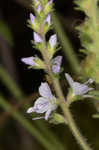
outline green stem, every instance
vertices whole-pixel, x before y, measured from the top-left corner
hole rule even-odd
[[[25,99],[25,95],[24,94],[19,87],[12,79],[1,65],[0,68],[0,78],[6,86],[11,94],[14,95],[12,96],[16,98],[17,101],[18,99],[19,103],[21,100],[21,102]],[[37,128],[38,126],[40,133],[41,131],[43,136],[44,135],[48,141],[52,142],[54,146],[57,149],[58,146],[59,150],[66,150],[66,147],[65,149],[62,143],[61,145],[61,142],[59,140],[51,130],[47,128],[43,122],[36,122],[36,120],[34,124],[36,125]],[[26,108],[27,110],[27,105]]]
[[[69,62],[71,66],[73,71],[75,71],[73,72],[77,74],[81,73],[81,69],[80,64],[77,57],[76,56],[69,40],[67,36],[66,35],[66,34],[63,29],[63,27],[62,27],[58,18],[57,15],[56,16],[54,12],[52,15],[53,23],[55,30],[56,31],[61,42],[63,47],[64,53]]]
[[[88,144],[87,143],[83,136],[81,134],[76,125],[74,119],[73,121],[72,115],[69,109],[64,97],[62,92],[60,86],[58,79],[54,77],[52,71],[51,72],[50,60],[48,56],[48,51],[46,47],[45,49],[45,45],[43,51],[42,49],[42,54],[44,59],[47,71],[49,75],[52,80],[53,84],[54,87],[59,100],[60,106],[63,111],[65,119],[66,121],[67,119],[66,124],[66,126],[68,122],[68,125],[73,134],[77,141],[79,143],[83,150],[92,150]],[[44,39],[44,43],[42,43],[46,45],[45,43],[45,39],[43,38]],[[44,37],[43,35],[42,37]]]

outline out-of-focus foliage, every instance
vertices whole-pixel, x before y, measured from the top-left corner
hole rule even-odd
[[[94,0],[93,2],[89,0],[77,0],[74,2],[78,5],[77,9],[82,11],[84,12],[86,16],[84,22],[79,26],[75,28],[79,31],[81,43],[82,43],[82,47],[81,51],[85,53],[88,56],[84,59],[86,60],[83,60],[82,65],[84,73],[89,77],[90,77],[95,81],[99,83],[99,70],[98,72],[99,64],[99,40],[98,42],[99,36],[99,19],[98,15],[99,9],[98,4],[98,0]]]
[[[8,40],[6,41],[10,44],[9,45],[13,46],[14,45],[13,36],[11,31],[9,27],[6,23],[7,22],[1,21],[0,22],[0,35],[6,40]]]

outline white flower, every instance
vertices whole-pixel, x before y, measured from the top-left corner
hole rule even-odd
[[[39,94],[42,96],[40,97],[35,101],[34,106],[29,108],[27,111],[27,113],[33,113],[31,112],[42,113],[40,114],[45,113],[45,118],[44,116],[45,120],[49,120],[48,119],[50,116],[51,112],[55,110],[57,108],[56,99],[52,94],[52,93],[48,84],[45,82],[46,83],[41,83],[40,87],[39,88]],[[43,118],[44,117],[37,118],[39,117],[35,118],[32,120],[39,119]]]
[[[70,86],[73,90],[73,96],[77,95],[81,95],[85,97],[91,97],[91,95],[85,95],[85,93],[87,93],[89,91],[93,90],[93,88],[91,88],[87,85],[90,84],[94,81],[91,79],[90,79],[86,82],[83,84],[82,84],[78,82],[74,82],[72,78],[71,78],[69,74],[65,73],[65,76]]]

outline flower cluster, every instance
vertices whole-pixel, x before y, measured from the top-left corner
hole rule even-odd
[[[46,41],[46,37],[45,39],[47,33],[51,28],[52,24],[51,22],[51,18],[52,4],[53,0],[34,0],[33,3],[35,9],[35,14],[34,16],[31,12],[30,14],[29,25],[33,31],[33,44],[35,48],[41,52],[41,53],[43,57],[43,52],[44,48],[47,52],[47,55],[49,59],[51,70],[53,74],[54,75],[59,74],[61,70],[62,58],[63,57],[59,55],[59,56],[54,57],[54,55],[58,49],[57,46],[57,38],[56,34],[51,35],[48,41]],[[40,114],[45,113],[45,116],[43,116],[37,117],[32,119],[34,120],[43,118],[46,120],[47,120],[51,117],[51,113],[57,109],[58,105],[57,98],[53,95],[47,82],[44,82],[43,84],[42,82],[39,88],[39,93],[41,97],[38,98],[35,102],[33,107],[30,107],[27,111],[27,113],[32,113],[34,112]],[[75,83],[68,73],[65,74],[67,80],[69,84],[72,89],[72,95],[74,96],[79,95],[84,97],[88,97],[90,95],[86,95],[87,92],[93,90],[93,88],[88,87],[88,83],[92,83],[93,81],[94,80],[90,79],[85,83],[83,84],[76,82]],[[46,70],[46,66],[44,61],[38,57],[36,56],[29,56],[31,57],[23,58],[20,60],[31,67],[29,68],[38,69],[42,69]],[[64,118],[65,117],[61,117],[61,115],[57,114],[54,113],[54,118],[61,118],[61,122],[63,122]],[[55,76],[56,78],[58,77],[56,76]]]
[[[33,113],[31,112],[42,113],[40,114],[45,113],[45,117],[39,117],[33,118],[33,120],[45,118],[45,120],[49,120],[47,119],[49,118],[52,111],[56,110],[57,106],[58,106],[55,96],[52,94],[50,89],[48,83],[44,82],[46,83],[41,83],[40,87],[39,88],[39,94],[43,97],[39,97],[34,104],[34,106],[29,108],[27,111],[27,113]],[[79,95],[86,97],[88,97],[91,95],[85,95],[87,92],[93,90],[93,88],[91,88],[86,84],[94,82],[92,81],[94,80],[90,79],[86,82],[83,84],[82,84],[78,82],[74,82],[72,78],[71,78],[69,74],[66,73],[65,75],[68,82],[73,91],[72,95],[74,96]]]
[[[48,1],[49,0],[43,1],[35,0],[33,4],[34,4],[35,12],[36,15],[33,15],[31,12],[30,15],[29,26],[34,30],[33,35],[33,44],[38,51],[42,52],[42,49],[45,48],[44,39],[42,35],[42,34],[45,35],[50,29],[52,24],[51,23],[51,14],[50,14],[52,10],[52,0]],[[56,34],[53,34],[49,39],[49,40],[46,45],[46,49],[48,50],[48,55],[50,59],[52,70],[52,71],[54,74],[58,74],[60,72],[62,60],[62,56],[56,56],[54,59],[53,56],[57,50],[57,38]],[[46,69],[43,60],[42,60],[36,56],[37,57],[31,56],[30,57],[24,58],[21,59],[21,61],[30,66],[29,67],[29,68],[38,69]]]
[[[33,31],[33,41],[32,41],[34,48],[35,48],[40,51],[41,55],[44,48],[46,48],[50,63],[51,64],[49,64],[54,75],[59,74],[61,70],[62,58],[62,56],[58,55],[60,56],[53,57],[56,51],[58,50],[57,45],[57,36],[58,35],[54,34],[50,36],[48,41],[46,41],[45,36],[49,30],[50,30],[52,25],[51,20],[51,14],[53,2],[53,0],[41,0],[43,1],[38,0],[34,0],[33,3],[34,8],[35,12],[35,15],[31,13],[30,14],[30,19],[28,20],[29,26]],[[45,118],[45,120],[48,120],[52,111],[54,111],[57,107],[56,99],[51,92],[51,91],[47,82],[43,83],[42,82],[39,88],[39,94],[42,96],[35,101],[34,106],[29,108],[26,113],[30,113],[35,112],[40,114],[45,113],[45,116],[41,117],[37,117],[32,120],[38,119]],[[21,61],[27,65],[30,67],[28,68],[38,69],[42,69],[46,70],[46,66],[44,61],[38,57],[36,56],[29,56],[31,57],[22,58]]]

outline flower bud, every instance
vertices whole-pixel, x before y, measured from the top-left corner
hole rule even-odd
[[[64,117],[61,115],[57,113],[53,113],[51,116],[50,123],[58,124],[63,123],[65,123]]]

